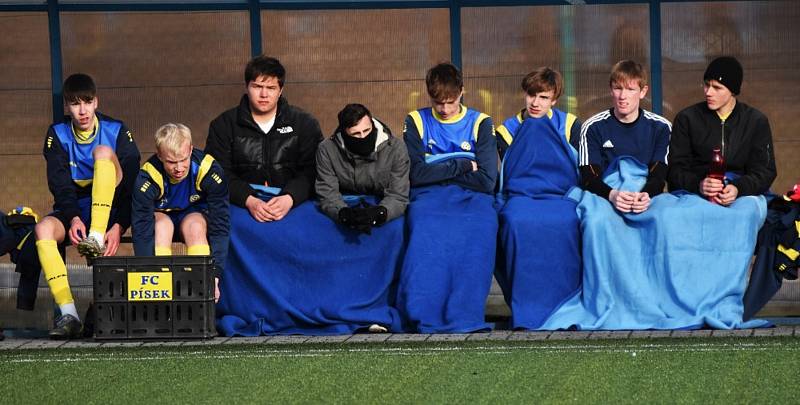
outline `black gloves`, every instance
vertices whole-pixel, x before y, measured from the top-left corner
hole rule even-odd
[[[355,225],[355,213],[354,208],[348,207],[344,207],[339,210],[338,214],[339,222],[344,225],[351,228]]]
[[[385,207],[381,206],[369,206],[355,209],[355,217],[356,221],[363,224],[367,224],[371,226],[379,226],[385,223],[387,219],[387,211]]]
[[[340,223],[350,228],[366,234],[371,234],[371,228],[374,226],[380,226],[386,222],[388,213],[385,207],[381,206],[374,206],[369,204],[362,200],[360,204],[354,207],[347,207],[340,209],[338,215]]]
[[[338,214],[340,223],[351,229],[367,234],[371,234],[371,224],[364,216],[362,212],[363,208],[353,207],[346,207],[339,210],[339,214]]]

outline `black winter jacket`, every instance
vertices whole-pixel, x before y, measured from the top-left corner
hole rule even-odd
[[[728,172],[733,172],[741,176],[730,183],[737,187],[739,196],[758,195],[767,191],[777,175],[771,132],[768,120],[763,113],[737,100],[736,105],[724,123],[716,113],[708,108],[705,101],[691,106],[679,112],[674,121],[669,152],[669,165],[668,184],[670,191],[682,189],[699,194],[699,185],[708,172],[714,148],[722,148],[724,135],[724,148],[722,152],[725,158]]]
[[[291,195],[294,207],[307,200],[313,191],[315,175],[315,157],[317,146],[322,139],[322,135],[318,121],[300,108],[289,105],[285,98],[281,97],[278,102],[276,118],[272,128],[266,135],[255,122],[252,117],[248,97],[245,93],[241,99],[239,106],[224,112],[211,122],[206,145],[205,152],[212,155],[222,167],[229,183],[230,202],[243,208],[248,197],[256,193],[249,184],[266,184],[272,187],[282,188],[282,194]]]

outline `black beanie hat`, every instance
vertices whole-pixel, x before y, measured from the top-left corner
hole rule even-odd
[[[714,59],[708,66],[703,76],[704,81],[713,80],[717,80],[731,91],[736,96],[740,93],[743,76],[743,70],[741,65],[738,60],[733,57],[724,56]]]

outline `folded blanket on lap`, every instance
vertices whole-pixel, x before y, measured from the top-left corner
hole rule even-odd
[[[491,326],[484,321],[485,304],[490,289],[495,258],[497,219],[491,195],[468,190],[456,185],[437,185],[411,189],[411,199],[407,214],[409,238],[408,252],[405,257],[399,283],[397,305],[404,317],[404,325],[407,331],[426,333],[461,333],[489,330]]]
[[[729,207],[715,205],[694,194],[663,194],[654,198],[649,209],[641,214],[618,214],[608,201],[593,194],[575,189],[568,194],[577,200],[582,230],[584,271],[582,291],[559,308],[540,328],[546,330],[575,328],[584,330],[637,329],[695,329],[707,326],[722,329],[760,327],[769,323],[762,320],[743,322],[743,296],[747,280],[747,271],[753,252],[757,233],[766,216],[766,204],[763,196],[740,197]],[[632,158],[622,157],[609,167],[605,181],[613,187],[625,190],[638,190],[645,183],[647,168]]]
[[[372,229],[372,235],[365,235],[338,225],[320,211],[314,202],[308,201],[291,210],[282,221],[257,223],[246,209],[231,206],[231,247],[224,277],[221,282],[221,300],[217,307],[217,326],[221,334],[229,336],[255,336],[263,334],[311,334],[315,335],[348,334],[375,324],[383,325],[393,331],[400,331],[399,315],[391,305],[394,294],[392,287],[404,249],[404,225],[402,217]]]
[[[497,254],[504,258],[499,260],[495,275],[512,312],[511,325],[513,329],[537,329],[549,317],[556,308],[579,291],[581,282],[581,266],[579,224],[573,201],[554,199],[534,199],[516,196],[508,199],[500,214],[500,247]]]
[[[530,118],[523,122],[505,156],[502,173],[503,185],[498,195],[499,227],[498,262],[495,275],[512,312],[511,326],[515,329],[537,329],[556,308],[579,291],[581,278],[580,239],[576,202],[563,196],[579,182],[575,152],[549,118],[536,119]]]

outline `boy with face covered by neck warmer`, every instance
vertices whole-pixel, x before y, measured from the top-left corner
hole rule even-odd
[[[360,104],[349,104],[337,114],[339,124],[334,135],[320,143],[317,153],[317,175],[315,186],[322,211],[332,219],[350,228],[369,233],[372,227],[379,226],[400,216],[404,213],[409,200],[409,158],[403,141],[391,135],[389,128],[379,120],[375,119],[367,108]],[[363,202],[355,206],[348,205],[343,195],[368,195],[377,197],[377,206]]]

